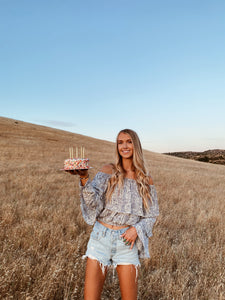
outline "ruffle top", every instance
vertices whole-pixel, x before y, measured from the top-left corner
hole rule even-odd
[[[108,180],[112,175],[101,172],[98,172],[92,181],[88,180],[84,186],[80,186],[80,191],[81,209],[83,217],[87,224],[92,225],[98,220],[111,225],[130,225],[135,227],[138,235],[136,240],[139,256],[141,258],[146,258],[150,257],[148,247],[148,239],[152,234],[152,229],[157,217],[159,214],[158,202],[156,190],[154,185],[150,185],[152,204],[149,200],[149,208],[147,211],[143,205],[143,201],[138,191],[136,180],[127,178],[124,178],[124,183],[122,188],[120,189],[116,187],[109,201],[106,201],[106,193]]]

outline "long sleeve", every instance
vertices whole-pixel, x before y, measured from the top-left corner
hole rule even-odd
[[[133,225],[136,229],[138,236],[136,242],[138,249],[140,253],[144,253],[139,257],[150,257],[148,247],[148,238],[152,236],[152,231],[156,218],[159,214],[158,202],[157,193],[155,188],[153,184],[149,187],[151,188],[151,193],[152,203],[150,207],[149,213],[146,216],[141,218],[140,221]]]
[[[102,210],[104,206],[105,198],[105,194],[107,187],[107,183],[110,176],[110,175],[107,174],[102,172],[98,172],[100,173],[97,173],[93,180],[93,181],[88,180],[86,184],[83,186],[79,185],[80,189],[80,193],[81,209],[84,219],[89,225],[93,225],[96,219],[96,218]]]

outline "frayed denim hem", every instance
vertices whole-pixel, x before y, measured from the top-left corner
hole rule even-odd
[[[105,265],[100,261],[98,259],[91,255],[83,255],[82,258],[83,260],[88,257],[88,258],[98,261],[99,264],[103,274],[104,276],[105,274],[106,269],[110,267],[111,268],[113,268],[113,275],[114,273],[114,272],[117,267],[117,266],[122,265],[133,265],[135,267],[136,277],[135,281],[137,281],[138,277],[138,269],[140,266],[140,264],[135,265],[130,263],[121,263],[110,265],[112,264],[108,265]]]
[[[99,264],[102,271],[103,275],[105,275],[105,271],[107,267],[110,267],[107,265],[105,265],[96,258],[94,256],[90,255],[84,255],[83,254],[82,259],[88,258],[98,261]]]
[[[118,268],[117,267],[117,266],[124,265],[131,265],[135,267],[136,277],[135,281],[137,281],[138,277],[138,269],[140,266],[140,264],[135,265],[130,263],[119,263],[115,265],[113,265],[114,269]]]

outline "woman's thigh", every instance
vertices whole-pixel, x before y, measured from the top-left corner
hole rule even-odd
[[[117,271],[120,284],[120,288],[121,294],[123,300],[136,300],[137,298],[138,286],[137,273],[138,271],[136,266],[131,264],[127,265],[117,265]]]
[[[104,274],[100,265],[100,264],[97,260],[89,258],[87,258],[86,267],[85,278],[84,295],[84,299],[87,300],[98,300],[101,298],[101,294],[106,276],[107,272],[107,268],[106,267]]]

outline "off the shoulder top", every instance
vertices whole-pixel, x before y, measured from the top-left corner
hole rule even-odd
[[[150,185],[152,203],[149,202],[150,209],[146,211],[143,205],[142,199],[139,194],[136,182],[134,179],[125,178],[123,187],[120,189],[116,187],[111,197],[110,201],[106,201],[106,193],[108,181],[111,175],[102,172],[98,172],[92,181],[88,180],[84,186],[80,186],[80,191],[81,209],[83,217],[87,224],[93,225],[97,219],[111,225],[130,225],[135,227],[138,235],[136,240],[139,256],[141,258],[146,258],[150,257],[148,247],[148,238],[152,236],[152,229],[157,217],[159,213],[157,195],[154,185]]]

